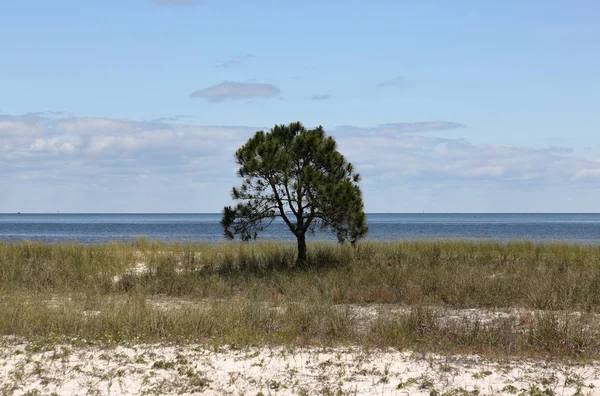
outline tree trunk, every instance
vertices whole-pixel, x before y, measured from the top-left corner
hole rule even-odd
[[[297,236],[298,252],[298,257],[297,262],[300,266],[305,264],[307,259],[307,255],[306,238],[304,234],[303,235]]]

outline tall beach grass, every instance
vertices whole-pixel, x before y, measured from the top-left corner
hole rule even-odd
[[[88,246],[77,244],[46,244],[36,243],[0,244],[0,292],[26,291],[54,292],[162,294],[203,298],[239,298],[267,301],[300,301],[308,299],[338,303],[375,303],[440,304],[452,307],[524,307],[549,310],[566,309],[594,312],[600,311],[600,246],[586,246],[565,244],[504,243],[453,241],[403,242],[362,242],[356,249],[346,245],[322,243],[309,244],[308,263],[303,269],[295,267],[295,248],[291,245],[273,243],[208,245],[198,244],[169,244],[140,240],[132,244],[116,244]]]
[[[474,242],[461,241],[363,242],[356,247],[327,243],[309,243],[308,263],[300,268],[296,266],[294,246],[274,243],[207,245],[197,244],[162,243],[142,239],[130,244],[87,245],[30,243],[0,244],[0,333],[32,338],[62,336],[92,340],[153,340],[243,343],[340,343],[379,346],[520,353],[541,353],[594,357],[600,355],[600,343],[595,336],[600,327],[600,246],[557,244]],[[439,310],[465,308],[496,310],[517,308],[537,312],[524,318],[517,315],[488,321],[447,322]],[[368,320],[358,317],[351,306],[363,307],[402,306],[406,310],[388,315],[375,314]]]

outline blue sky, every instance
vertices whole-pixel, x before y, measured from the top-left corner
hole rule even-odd
[[[298,120],[308,126],[323,125],[363,176],[366,210],[372,212],[600,212],[600,4],[596,1],[315,1],[151,0],[59,1],[0,1],[0,212],[216,212],[230,202],[229,191],[237,182],[232,152],[257,130]]]

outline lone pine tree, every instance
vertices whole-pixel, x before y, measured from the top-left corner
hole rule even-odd
[[[366,217],[363,208],[362,194],[358,184],[361,177],[338,151],[335,140],[327,135],[321,126],[308,130],[299,122],[286,125],[277,125],[268,132],[259,131],[235,153],[236,162],[240,166],[237,175],[243,179],[242,185],[232,189],[232,198],[240,202],[235,206],[226,206],[223,211],[222,225],[226,236],[232,239],[237,235],[243,240],[256,239],[258,233],[270,225],[276,217],[281,217],[297,240],[299,264],[306,262],[306,234],[317,228],[334,232],[340,242],[349,241],[353,244],[367,233]]]

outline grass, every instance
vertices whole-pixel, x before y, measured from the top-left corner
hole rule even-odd
[[[503,243],[454,241],[448,242],[397,242],[389,243],[365,242],[354,249],[349,246],[321,243],[309,245],[309,261],[306,268],[295,268],[295,248],[291,245],[268,243],[244,245],[229,244],[217,245],[165,244],[141,240],[131,245],[117,244],[90,246],[71,244],[44,244],[34,243],[0,244],[0,292],[20,291],[61,293],[70,292],[110,294],[131,293],[146,295],[164,294],[197,298],[238,298],[266,301],[302,301],[307,299],[336,303],[398,303],[414,305],[432,304],[454,307],[520,307],[549,310],[575,310],[598,313],[600,306],[600,247],[563,244]],[[138,263],[147,266],[147,272],[139,274],[127,272]]]
[[[537,354],[594,358],[600,356],[600,341],[594,336],[600,328],[600,246],[557,244],[470,242],[464,241],[364,242],[355,247],[324,243],[309,244],[308,263],[301,268],[295,266],[295,246],[274,243],[209,245],[197,244],[167,244],[139,239],[136,243],[99,245],[22,243],[0,245],[0,334],[37,338],[67,337],[97,341],[143,340],[148,341],[193,341],[236,344],[346,344],[480,353]],[[519,309],[533,311],[525,315],[510,315],[487,320],[448,320],[442,310],[468,308],[495,310]],[[377,307],[380,312],[367,319],[357,314],[354,304],[364,307]],[[381,305],[406,307],[404,311],[385,314]]]

